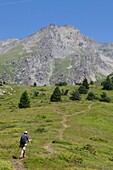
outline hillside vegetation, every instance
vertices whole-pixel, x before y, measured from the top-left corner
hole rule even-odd
[[[110,91],[102,90],[102,86],[98,85],[90,85],[89,90],[95,93],[99,97],[102,92],[106,92],[106,94],[111,98],[111,103],[101,102],[97,100],[90,101],[86,100],[87,94],[81,94],[81,101],[76,101],[70,100],[70,96],[73,91],[77,89],[80,86],[60,86],[60,90],[65,89],[63,90],[69,89],[68,95],[61,95],[62,101],[60,102],[50,102],[50,98],[55,88],[56,87],[50,86],[39,86],[41,87],[10,85],[12,84],[7,84],[0,86],[0,90],[4,91],[5,95],[0,95],[0,163],[0,170],[11,170],[16,169],[25,170],[23,169],[32,170],[113,170],[113,90]],[[33,139],[33,141],[27,145],[26,152],[26,158],[20,160],[11,158],[14,156],[19,157],[20,153],[19,146],[20,135],[27,129],[29,137]],[[29,108],[20,109],[18,106],[19,101],[22,94],[26,89],[30,97],[31,107]]]

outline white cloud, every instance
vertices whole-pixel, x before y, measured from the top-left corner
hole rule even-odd
[[[15,1],[8,2],[0,3],[0,6],[10,5],[21,4],[19,3],[24,3],[32,1],[33,0],[22,0],[18,1],[14,2]]]

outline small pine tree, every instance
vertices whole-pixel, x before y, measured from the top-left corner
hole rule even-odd
[[[28,95],[27,91],[24,91],[21,96],[19,104],[18,103],[19,108],[29,108],[30,106],[30,99]]]
[[[79,89],[78,90],[80,94],[87,94],[88,90],[87,88],[86,90],[86,86],[80,85]]]
[[[101,95],[100,101],[104,102],[108,102],[108,104],[111,100],[110,99],[104,91]]]
[[[35,88],[37,85],[37,83],[35,81],[33,85]]]
[[[97,99],[97,98],[93,92],[89,92],[86,99],[89,100],[93,100]]]
[[[91,79],[90,84],[91,85],[95,84],[94,83]]]
[[[61,101],[61,92],[58,86],[57,86],[54,91],[52,95],[51,96],[50,101],[53,102],[57,102]]]
[[[113,84],[112,79],[108,76],[107,76],[106,80],[100,84],[102,85],[104,90],[113,90]]]
[[[89,85],[87,80],[86,77],[83,81],[82,85],[86,87],[86,89],[89,89]]]
[[[71,95],[70,99],[73,100],[81,100],[81,98],[80,94],[78,90],[74,91],[71,93]]]

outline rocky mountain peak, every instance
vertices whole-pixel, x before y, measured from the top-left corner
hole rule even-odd
[[[58,26],[52,23],[48,26],[41,29],[34,34],[21,41],[17,39],[8,40],[4,41],[0,41],[0,50],[1,68],[5,68],[1,72],[2,76],[4,76],[7,81],[15,82],[21,84],[32,84],[35,82],[39,85],[52,85],[60,81],[64,81],[70,84],[74,84],[81,81],[86,77],[89,81],[91,80],[96,81],[113,72],[113,43],[98,43],[94,40],[89,37],[85,36],[77,29],[70,25]],[[6,58],[5,62],[1,61],[4,53],[5,53],[5,58]]]

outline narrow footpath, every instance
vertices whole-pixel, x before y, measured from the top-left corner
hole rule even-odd
[[[14,159],[12,160],[13,170],[26,170],[26,168],[25,168],[21,159]]]
[[[76,112],[70,115],[66,115],[65,113],[60,112],[55,109],[54,108],[54,112],[55,112],[60,115],[62,116],[62,120],[61,121],[62,127],[59,131],[59,140],[63,140],[63,136],[64,132],[66,129],[66,128],[70,127],[65,123],[67,122],[67,118],[70,117],[80,114],[84,113],[91,109],[92,104],[90,104],[86,110],[81,110],[83,111]],[[54,150],[53,151],[52,144],[53,143],[49,143],[45,146],[42,147],[45,149],[50,153],[46,154],[44,155],[47,155],[54,154],[58,152]]]

